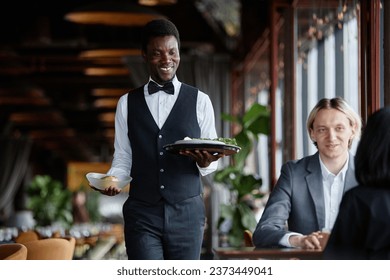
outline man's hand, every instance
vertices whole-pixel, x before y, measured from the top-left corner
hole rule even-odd
[[[318,231],[312,233],[308,235],[299,236],[297,235],[293,235],[289,237],[289,241],[292,246],[307,249],[324,249],[321,245],[320,239],[323,239],[322,232]]]
[[[114,196],[120,193],[121,191],[121,189],[114,186],[112,186],[108,187],[103,190],[97,188],[91,185],[89,186],[96,191],[100,192],[102,194],[109,196]]]
[[[180,151],[181,156],[182,155],[188,156],[194,159],[197,163],[199,167],[207,167],[209,166],[211,162],[218,160],[220,158],[224,157],[224,153],[212,153],[208,151],[202,150],[184,150]]]

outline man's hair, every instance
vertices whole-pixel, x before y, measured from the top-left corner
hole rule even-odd
[[[354,139],[359,139],[361,131],[362,123],[361,119],[359,116],[342,97],[336,97],[331,99],[327,98],[321,99],[311,111],[307,120],[307,129],[310,138],[310,130],[313,129],[313,124],[317,115],[320,110],[325,109],[335,109],[345,114],[349,121],[352,128],[354,128]],[[347,146],[350,148],[352,144],[352,139]],[[312,143],[317,147],[317,142]]]
[[[369,117],[356,151],[355,160],[355,175],[357,180],[360,185],[364,185],[368,187],[384,187],[388,189],[390,188],[390,174],[389,170],[390,166],[390,129],[389,125],[390,121],[390,107],[385,107],[375,112]]]
[[[141,44],[142,51],[146,52],[147,46],[150,40],[151,39],[156,37],[165,36],[174,36],[176,39],[178,43],[178,47],[180,50],[180,38],[179,33],[176,27],[171,21],[164,19],[157,19],[149,22],[145,25],[142,31],[142,37]]]

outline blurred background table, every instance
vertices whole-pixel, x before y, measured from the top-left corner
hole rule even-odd
[[[4,227],[0,228],[0,244],[19,243],[23,243],[34,240],[53,238],[63,238],[68,239],[72,237],[75,239],[75,248],[73,258],[75,260],[84,260],[115,259],[123,259],[127,260],[127,257],[124,240],[124,233],[123,224],[117,223],[81,223],[79,224],[73,224],[70,229],[66,229],[60,225],[56,225],[40,226],[25,230],[19,229],[15,227]]]

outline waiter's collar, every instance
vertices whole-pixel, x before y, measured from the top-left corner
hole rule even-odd
[[[170,80],[173,84],[175,88],[176,89],[179,83],[179,82],[176,75],[171,79],[173,80]],[[149,81],[152,81],[161,86],[163,86],[163,85],[157,82],[150,77],[149,76]]]

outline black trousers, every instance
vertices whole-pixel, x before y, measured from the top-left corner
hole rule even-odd
[[[203,238],[205,222],[205,208],[202,196],[196,196],[174,204],[170,204],[164,200],[152,205],[129,197],[123,205],[123,213],[125,225],[125,238],[126,250],[129,260],[199,260],[200,256]]]

